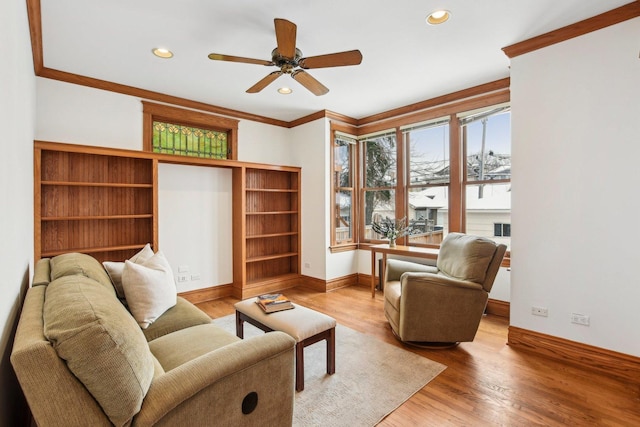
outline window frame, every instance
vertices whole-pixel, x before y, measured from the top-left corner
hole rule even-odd
[[[238,126],[239,120],[232,119],[211,114],[184,109],[165,105],[142,101],[143,107],[143,151],[153,152],[153,121],[162,121],[180,125],[197,127],[227,134],[227,159],[217,159],[218,160],[238,160],[237,152]],[[175,154],[176,157],[191,157]]]
[[[473,112],[469,110],[458,114],[459,127],[460,131],[460,142],[462,146],[462,198],[462,223],[461,231],[466,232],[467,217],[466,202],[467,188],[475,186],[509,184],[511,183],[511,179],[484,179],[470,180],[467,168],[467,155],[466,132],[467,126],[465,126],[459,118]],[[491,113],[492,108],[497,110],[505,106],[510,115],[510,102],[508,101],[503,103],[485,106],[474,110],[483,113],[489,113],[486,117],[490,117],[495,114],[501,114],[501,112]],[[505,255],[505,264],[510,265],[510,250]],[[492,237],[507,237],[505,236],[494,236]]]
[[[386,242],[383,240],[366,238],[366,212],[365,193],[371,191],[392,191],[394,194],[393,200],[395,213],[394,218],[401,220],[402,216],[398,217],[398,204],[404,203],[404,197],[398,190],[399,186],[404,186],[405,179],[403,175],[400,171],[404,169],[404,150],[402,146],[402,132],[397,128],[380,131],[370,134],[362,135],[358,137],[358,151],[361,162],[358,166],[358,172],[361,184],[358,189],[359,199],[359,208],[358,215],[360,223],[358,237],[358,241],[362,243],[378,244]],[[395,177],[395,186],[383,186],[367,187],[366,160],[366,148],[364,144],[368,141],[377,137],[387,135],[393,135],[395,138],[396,151],[395,160],[396,164]],[[404,238],[398,239],[398,243],[402,242]]]
[[[398,134],[397,141],[398,152],[397,171],[398,181],[396,187],[396,218],[408,217],[408,192],[411,186],[407,185],[408,173],[404,168],[405,162],[409,161],[402,136],[402,127],[410,126],[418,123],[435,120],[447,116],[449,117],[449,136],[450,180],[448,188],[449,205],[448,222],[448,232],[465,232],[465,216],[466,164],[460,122],[458,115],[465,112],[484,109],[510,102],[510,94],[508,90],[490,91],[457,101],[444,102],[421,111],[371,123],[357,128],[359,143],[363,136],[391,129],[395,129]],[[366,249],[369,245],[382,243],[383,241],[369,241],[364,238],[363,218],[359,218],[361,222],[357,238],[359,248]],[[361,216],[363,216],[363,188],[361,183],[358,188]],[[364,166],[361,153],[358,161],[358,175],[362,178]],[[412,244],[410,246],[439,247],[439,244]],[[398,244],[405,245],[409,243],[407,238],[398,239]],[[511,180],[490,180],[491,185]],[[509,265],[509,252],[503,265]],[[469,184],[479,184],[477,180]],[[358,152],[363,151],[359,147]]]
[[[359,189],[358,168],[358,156],[357,143],[350,147],[350,179],[352,187],[343,187],[350,188],[352,192],[351,209],[351,238],[346,241],[338,242],[336,234],[337,225],[337,219],[335,213],[335,198],[338,191],[343,188],[336,185],[335,173],[335,161],[336,133],[342,133],[348,135],[353,135],[354,140],[356,140],[356,127],[333,122],[330,122],[330,136],[331,140],[330,145],[330,192],[331,196],[330,211],[330,231],[331,229],[330,249],[331,253],[353,250],[358,248],[359,220],[358,210],[359,202],[358,187]]]

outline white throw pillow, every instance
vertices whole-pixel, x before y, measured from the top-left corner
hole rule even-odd
[[[146,328],[171,307],[175,306],[177,299],[177,291],[171,267],[162,252],[158,252],[142,264],[135,263],[127,260],[122,275],[122,283],[129,310],[142,329]]]
[[[119,298],[124,300],[125,296],[122,284],[122,275],[124,270],[125,264],[124,262],[118,262],[104,261],[103,265],[109,276]],[[144,248],[128,260],[140,264],[141,264],[152,257],[154,253],[148,242]]]

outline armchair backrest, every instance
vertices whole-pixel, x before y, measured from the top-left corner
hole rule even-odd
[[[481,284],[486,292],[490,292],[507,247],[503,244],[498,244],[487,238],[459,233],[449,233],[442,242],[437,261],[437,267],[439,271],[448,276]]]

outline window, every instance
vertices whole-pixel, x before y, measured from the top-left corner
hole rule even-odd
[[[409,244],[440,244],[443,238],[445,220],[444,215],[448,209],[448,185],[450,181],[449,119],[446,117],[422,124],[402,128],[408,167],[408,197],[407,218],[416,233],[409,237]]]
[[[500,223],[494,223],[494,236],[497,237],[510,237],[511,235],[511,226],[510,224]]]
[[[228,159],[229,149],[227,142],[227,132],[206,129],[172,123],[164,121],[153,121],[152,151],[158,153],[219,159]]]
[[[508,106],[499,106],[460,115],[461,134],[465,161],[465,208],[464,212],[465,222],[465,232],[491,238],[499,243],[503,243],[510,247],[511,199],[511,151],[510,128],[510,111]]]
[[[372,231],[371,224],[385,218],[396,219],[406,218],[417,233],[398,240],[398,244],[429,247],[437,247],[449,232],[464,232],[488,237],[500,243],[510,244],[511,204],[511,162],[509,93],[508,88],[491,84],[486,93],[478,94],[476,88],[456,100],[438,99],[442,104],[431,103],[422,110],[414,111],[407,109],[396,115],[388,115],[358,126],[344,124],[357,139],[354,191],[350,192],[352,212],[357,212],[357,226],[353,228],[353,245],[380,243],[384,239]],[[336,196],[336,208],[340,197],[348,198],[346,194]],[[335,184],[334,192],[338,193],[339,185]],[[337,223],[338,214],[332,214]],[[332,158],[332,168],[337,167]],[[495,224],[501,224],[499,231]]]
[[[332,183],[332,193],[334,196],[334,201],[332,221],[334,233],[332,237],[332,246],[354,243],[354,232],[355,182],[354,175],[356,139],[352,136],[334,131],[332,157],[333,170]]]
[[[398,150],[395,131],[375,135],[367,136],[359,140],[362,152],[363,168],[362,210],[363,237],[365,241],[374,240],[380,240],[382,237],[373,232],[371,228],[372,222],[377,222],[387,217],[392,219],[396,218],[396,186],[398,181],[397,166]]]
[[[230,119],[210,114],[177,108],[143,101],[143,140],[144,150],[159,153],[213,159],[237,159],[237,140],[238,120]]]

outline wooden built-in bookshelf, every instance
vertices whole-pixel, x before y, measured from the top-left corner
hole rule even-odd
[[[80,252],[90,254],[99,260],[121,261],[132,256],[148,243],[158,250],[158,162],[232,168],[233,218],[232,230],[233,262],[233,293],[235,297],[245,298],[298,285],[300,279],[301,217],[301,168],[232,161],[210,160],[126,150],[36,141],[34,148],[34,182],[35,260],[68,252]]]
[[[121,155],[94,154],[89,152],[73,151],[73,147],[65,146],[65,150],[42,148],[36,144],[34,155],[35,209],[35,259],[54,256],[68,252],[81,252],[90,254],[99,260],[125,259],[133,255],[147,243],[157,246],[155,195],[157,168],[157,160]]]
[[[233,285],[238,298],[245,298],[280,289],[298,284],[300,277],[300,168],[272,167],[274,168],[262,168],[246,167],[236,172],[234,193],[236,210],[235,222],[243,231],[235,242],[234,264],[239,281]]]

